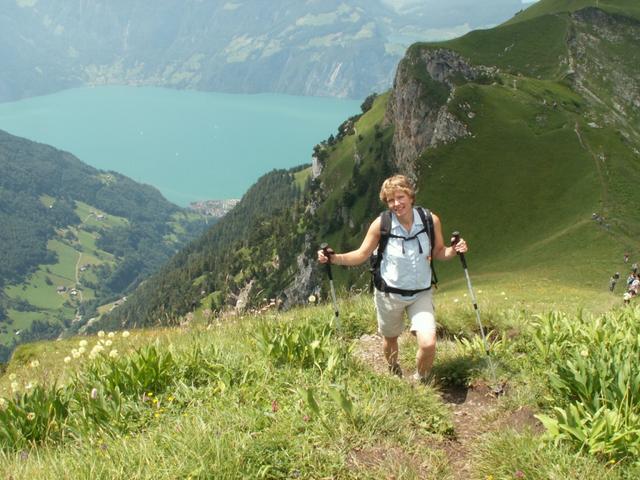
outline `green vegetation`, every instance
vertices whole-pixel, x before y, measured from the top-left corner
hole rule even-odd
[[[514,25],[506,24],[490,30],[477,30],[457,39],[432,45],[453,50],[468,58],[475,64],[488,65],[494,65],[511,74],[520,74],[531,77],[551,79],[559,77],[565,73],[558,60],[567,56],[567,48],[565,44],[565,39],[569,25],[568,18],[560,16],[545,17],[535,18],[527,22],[518,23]],[[415,44],[412,49],[419,48],[421,44]]]
[[[137,290],[135,295],[103,321],[101,325],[153,325],[160,321],[171,321],[195,309],[206,298],[210,303],[203,307],[218,311],[230,296],[237,296],[245,285],[252,280],[257,284],[251,292],[252,303],[262,302],[264,298],[272,298],[286,287],[295,274],[294,253],[300,250],[303,240],[295,226],[306,222],[301,213],[303,208],[302,199],[294,175],[305,166],[289,171],[277,170],[263,176],[243,197],[239,204],[204,235],[173,257],[171,261]]]
[[[530,7],[512,18],[507,24],[525,21],[541,16],[550,15],[567,12],[572,12],[589,7],[595,7],[611,13],[632,17],[640,20],[640,7],[635,0],[540,0]]]
[[[98,304],[121,297],[164,263],[179,247],[198,234],[204,226],[201,218],[185,213],[165,200],[154,188],[138,184],[116,173],[101,172],[86,165],[65,152],[0,132],[0,167],[4,173],[0,181],[0,241],[2,245],[0,252],[0,303],[5,321],[0,326],[0,344],[8,346],[0,352],[0,361],[6,360],[11,349],[21,341],[56,337],[65,329],[79,327],[94,314]]]
[[[438,298],[441,329],[435,387],[417,386],[387,374],[374,373],[377,366],[362,349],[361,334],[373,331],[375,315],[369,297],[355,296],[340,302],[341,326],[337,331],[329,305],[222,321],[214,317],[177,329],[136,331],[20,346],[0,381],[0,472],[17,479],[91,475],[111,478],[242,477],[292,478],[338,477],[343,478],[461,478],[460,461],[468,462],[467,478],[547,478],[575,475],[585,479],[631,479],[640,472],[634,434],[613,436],[615,448],[590,452],[588,446],[603,444],[602,429],[587,428],[593,417],[586,415],[577,419],[582,437],[542,432],[538,422],[523,426],[513,421],[528,410],[549,422],[555,410],[579,400],[587,392],[589,405],[599,402],[608,409],[607,421],[621,416],[632,422],[638,399],[624,393],[624,384],[633,391],[632,359],[638,357],[640,346],[631,338],[637,338],[640,309],[627,309],[594,318],[557,313],[535,316],[526,310],[506,309],[486,291],[480,304],[492,325],[490,352],[499,380],[508,386],[502,398],[481,400],[473,417],[457,419],[444,403],[443,392],[486,386],[493,376],[476,332],[471,306]],[[486,425],[488,433],[474,439],[462,460],[449,446],[468,422]],[[402,367],[411,372],[413,340],[401,337]],[[446,290],[448,298],[462,292]]]

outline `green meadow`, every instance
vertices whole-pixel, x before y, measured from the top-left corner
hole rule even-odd
[[[374,339],[375,317],[369,295],[353,295],[339,302],[339,324],[334,323],[332,305],[300,307],[285,313],[270,311],[258,316],[217,318],[199,310],[183,327],[99,334],[20,346],[0,381],[0,473],[17,478],[350,478],[502,479],[597,478],[632,479],[640,473],[636,453],[640,440],[632,428],[638,405],[629,403],[607,387],[614,378],[633,389],[637,379],[606,366],[611,356],[639,353],[633,341],[640,324],[640,309],[627,308],[592,316],[586,312],[533,314],[542,307],[537,296],[513,289],[501,291],[479,279],[477,290],[482,317],[491,330],[489,358],[479,338],[471,305],[464,289],[443,286],[437,295],[439,339],[434,382],[427,386],[389,375],[381,362],[380,341]],[[600,390],[611,399],[606,417],[599,418],[597,407],[578,407],[581,415],[567,423],[562,412],[573,415],[573,389]],[[411,376],[415,343],[408,335],[401,337],[401,364],[407,377]],[[571,364],[598,377],[600,384],[588,384],[562,370]],[[616,348],[593,348],[594,334],[604,346],[615,341]],[[503,395],[490,395],[496,384],[503,388]],[[628,404],[630,412],[618,409]]]

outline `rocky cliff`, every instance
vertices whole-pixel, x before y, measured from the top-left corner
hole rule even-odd
[[[474,81],[481,77],[486,78],[494,74],[494,69],[473,66],[457,53],[445,49],[413,48],[399,65],[385,116],[385,124],[394,126],[394,132],[391,156],[394,163],[399,171],[416,178],[415,159],[427,148],[454,141],[470,134],[466,125],[457,119],[449,112],[447,105],[458,81]]]

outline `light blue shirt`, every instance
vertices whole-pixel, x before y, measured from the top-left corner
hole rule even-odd
[[[407,240],[390,237],[387,244],[380,267],[381,275],[388,286],[405,290],[417,290],[429,288],[431,284],[431,271],[428,258],[431,251],[431,247],[428,235],[426,231],[418,235],[417,239]],[[418,212],[414,207],[413,212],[413,223],[410,233],[403,227],[394,212],[391,215],[391,234],[406,237],[412,237],[425,228]],[[420,254],[419,242],[422,249]]]

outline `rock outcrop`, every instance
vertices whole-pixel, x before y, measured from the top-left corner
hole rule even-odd
[[[392,160],[398,171],[416,179],[415,160],[427,148],[450,142],[470,134],[468,127],[448,111],[447,104],[458,81],[474,81],[481,76],[494,75],[494,69],[481,66],[473,66],[457,53],[444,49],[431,49],[424,48],[411,50],[399,65],[385,116],[385,125],[393,124],[395,128],[392,147]]]
[[[304,253],[310,250],[311,240],[310,236],[306,234],[305,241],[304,251],[298,255],[296,259],[297,267],[297,273],[290,285],[283,293],[284,299],[283,308],[287,309],[293,306],[306,303],[308,298],[312,293],[318,295],[320,289],[319,284],[320,282],[318,278],[317,263],[313,257],[309,257]]]

